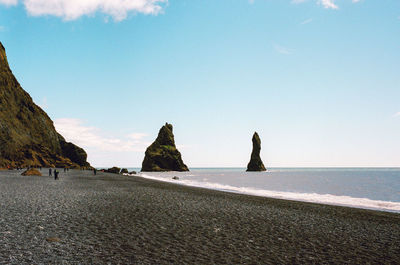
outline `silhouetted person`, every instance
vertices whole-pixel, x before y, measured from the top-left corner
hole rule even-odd
[[[58,179],[58,175],[59,173],[57,169],[54,170],[54,175],[56,181]]]
[[[95,167],[93,170],[94,175],[98,174],[97,173],[97,169]]]
[[[49,176],[52,176],[52,170],[53,169],[49,168]]]

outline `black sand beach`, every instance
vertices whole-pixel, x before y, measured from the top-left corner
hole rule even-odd
[[[60,174],[60,180],[55,181],[50,177],[20,177],[21,171],[0,171],[0,264],[328,264],[400,264],[400,214],[322,205],[249,196],[181,186],[138,178],[101,173],[94,177],[90,171],[72,171]],[[47,170],[43,168],[42,173],[46,174]]]

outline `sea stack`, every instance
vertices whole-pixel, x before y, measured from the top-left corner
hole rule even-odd
[[[174,139],[173,130],[173,125],[166,123],[160,130],[157,138],[147,149],[145,153],[145,157],[143,161],[141,171],[147,172],[162,171],[189,171],[187,166],[183,163],[180,152],[176,148]]]
[[[55,129],[52,121],[44,111],[40,107],[35,104],[30,96],[20,85],[13,74],[9,66],[5,50],[0,42],[0,168],[29,167],[59,167],[82,168],[91,167],[87,160],[87,154],[83,149],[71,143],[67,142]]]
[[[253,147],[252,154],[251,152],[251,157],[250,161],[247,166],[247,171],[266,171],[266,169],[260,157],[261,145],[261,141],[259,136],[257,132],[255,132],[252,139]]]

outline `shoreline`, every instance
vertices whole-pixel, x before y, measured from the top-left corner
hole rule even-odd
[[[125,174],[125,176],[140,177],[146,179],[190,187],[194,187],[237,194],[285,200],[319,204],[324,205],[338,206],[359,209],[388,212],[400,214],[400,202],[376,200],[360,197],[353,197],[345,195],[337,195],[327,194],[311,193],[291,192],[267,190],[245,187],[237,187],[223,184],[206,182],[204,183],[190,180],[186,182],[188,180],[182,180],[166,179],[159,177],[147,175],[152,172],[138,172],[140,173],[135,175]],[[347,200],[349,199],[359,201],[363,201],[364,205],[359,204],[359,205],[343,202],[343,200]],[[315,195],[325,199],[325,201],[318,200],[310,197],[315,197]],[[342,202],[333,201],[335,200],[342,199]],[[368,202],[371,206],[365,206]],[[305,199],[305,197],[309,197],[309,199]],[[215,186],[221,187],[219,189]]]
[[[179,187],[183,187],[183,189],[187,188],[197,190],[200,192],[205,192],[209,191],[212,192],[216,192],[224,194],[230,194],[240,196],[249,197],[249,199],[254,197],[255,200],[261,200],[272,201],[272,203],[276,202],[276,203],[280,202],[283,204],[287,203],[302,204],[313,206],[330,207],[342,209],[343,208],[351,211],[353,210],[362,212],[365,211],[369,213],[381,213],[385,214],[392,215],[400,220],[400,212],[396,212],[387,210],[381,210],[365,208],[357,207],[353,207],[345,205],[327,204],[315,202],[304,201],[279,198],[263,196],[243,193],[230,191],[226,190],[221,190],[215,189],[196,186],[192,186],[178,183],[178,182],[158,180],[159,179],[152,179],[144,177],[137,175],[133,175],[125,177],[129,177],[144,179],[144,180],[161,184],[168,184]]]
[[[0,206],[2,210],[0,221],[0,263],[85,263],[164,264],[168,263],[203,264],[228,264],[271,263],[276,264],[299,263],[370,263],[374,264],[399,263],[400,215],[395,213],[261,197],[213,190],[151,180],[143,178],[100,173],[95,177],[92,172],[71,170],[55,181],[48,177],[25,177],[0,173]],[[60,241],[48,242],[48,238],[58,238]]]

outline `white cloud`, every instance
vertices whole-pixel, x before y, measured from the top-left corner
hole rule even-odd
[[[66,20],[74,20],[82,16],[95,14],[96,12],[100,12],[109,16],[113,17],[113,20],[120,21],[126,18],[129,13],[136,13],[149,14],[156,15],[163,11],[163,7],[169,0],[20,0],[23,3],[28,14],[34,16],[39,16],[50,15],[60,17]],[[0,4],[13,5],[17,4],[18,0],[0,0]]]
[[[337,4],[336,3],[335,4],[336,0],[316,0],[317,3],[327,9],[337,9],[339,8]],[[308,0],[292,0],[291,3],[296,4],[300,4],[305,2]],[[354,3],[357,3],[361,1],[362,0],[351,0],[353,4]]]
[[[338,7],[334,2],[334,0],[318,0],[318,4],[322,5],[324,8],[331,9],[338,9]]]
[[[400,117],[400,112],[398,112],[394,114],[393,117]]]
[[[129,134],[127,137],[132,139],[135,140],[140,140],[148,135],[144,133],[131,133],[133,134]]]
[[[300,24],[303,25],[311,23],[313,20],[314,19],[311,18],[307,19],[301,22]]]
[[[147,134],[137,133],[132,133],[127,138],[107,137],[103,136],[101,131],[97,128],[93,127],[85,126],[81,120],[68,118],[62,118],[60,119],[56,119],[54,123],[56,129],[60,134],[64,136],[66,140],[72,142],[85,149],[88,149],[89,156],[90,154],[89,150],[107,152],[143,152],[150,143],[141,140]]]
[[[274,44],[273,46],[274,48],[278,53],[287,55],[292,54],[293,51],[292,50],[277,44]]]
[[[0,0],[0,4],[3,4],[9,6],[16,5],[18,2],[18,0]]]

